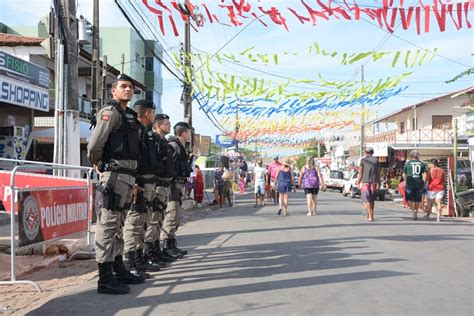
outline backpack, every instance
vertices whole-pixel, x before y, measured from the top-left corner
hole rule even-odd
[[[303,186],[303,188],[318,188],[319,186],[319,178],[316,169],[307,169],[305,166],[304,170],[302,182]]]

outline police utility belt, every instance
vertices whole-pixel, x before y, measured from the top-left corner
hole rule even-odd
[[[145,177],[140,177],[140,173],[137,178],[138,182],[141,184],[155,184],[156,186],[163,187],[167,187],[171,186],[172,182],[173,181],[165,181],[160,179],[156,176],[152,177],[148,177],[144,178]],[[148,175],[150,174],[145,174]]]
[[[136,177],[137,175],[137,170],[119,166],[115,163],[111,163],[99,162],[98,164],[98,168],[99,172],[108,172],[122,174],[131,175],[129,176]]]

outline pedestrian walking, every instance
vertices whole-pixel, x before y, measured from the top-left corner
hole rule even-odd
[[[137,118],[136,113],[127,106],[133,96],[134,84],[131,78],[122,74],[113,81],[111,91],[112,99],[107,101],[105,105],[96,115],[96,124],[89,141],[87,157],[90,163],[99,173],[100,179],[97,188],[98,193],[102,195],[102,200],[97,217],[95,241],[96,257],[99,273],[97,292],[107,294],[124,294],[129,293],[130,289],[127,284],[139,284],[144,282],[144,278],[130,273],[126,268],[123,261],[123,229],[126,212],[130,207],[134,188],[137,169],[137,161],[139,157],[139,142],[141,130],[141,125]]]
[[[257,207],[259,203],[261,205],[259,206],[263,206],[265,204],[264,200],[265,194],[265,190],[266,180],[268,176],[267,170],[263,167],[263,163],[262,159],[258,159],[257,162],[257,167],[256,165],[254,169],[253,180],[253,184],[255,196],[255,203],[254,207]]]
[[[409,207],[408,202],[406,198],[406,193],[405,191],[406,183],[404,179],[403,182],[402,180],[398,186],[398,191],[402,197],[402,202],[403,208],[407,208]]]
[[[296,192],[296,188],[294,180],[293,171],[290,165],[290,158],[286,158],[281,168],[277,172],[276,177],[276,181],[277,191],[279,195],[279,209],[277,214],[281,216],[282,210],[284,216],[289,216],[288,209],[288,195],[292,188],[294,192]]]
[[[314,164],[314,157],[308,156],[306,159],[306,164],[301,169],[299,174],[301,175],[299,178],[299,187],[303,189],[306,197],[308,210],[307,216],[313,216],[317,214],[316,207],[317,209],[317,196],[321,185],[324,190],[325,184],[320,172],[319,168]]]
[[[245,192],[245,188],[246,180],[245,175],[243,172],[241,175],[240,173],[239,182],[239,190],[240,194],[244,194]]]
[[[170,191],[170,198],[166,208],[160,239],[163,244],[163,248],[168,254],[182,258],[188,251],[178,248],[176,233],[179,227],[182,213],[182,201],[184,194],[184,187],[186,182],[192,171],[191,164],[193,156],[186,150],[185,145],[191,138],[191,126],[185,122],[178,122],[174,127],[174,136],[169,137],[169,142],[173,150],[174,168],[176,174],[171,184]]]
[[[429,218],[432,210],[433,204],[436,203],[437,216],[437,220],[439,223],[441,219],[442,205],[442,200],[444,195],[445,173],[443,169],[440,166],[438,159],[432,159],[428,179],[428,200],[425,218]]]
[[[360,164],[358,168],[358,177],[355,185],[359,185],[361,199],[367,211],[366,218],[371,223],[374,219],[374,211],[375,201],[377,194],[377,190],[380,185],[380,167],[378,159],[375,157],[373,157],[374,150],[368,146],[365,151],[365,156],[360,160]]]
[[[272,161],[268,167],[270,176],[270,182],[271,192],[274,204],[275,205],[277,205],[279,200],[279,196],[278,191],[276,185],[276,177],[278,172],[282,166],[282,165],[279,161],[279,157],[275,155],[273,163]]]
[[[412,211],[413,220],[417,220],[417,214],[422,197],[424,184],[427,179],[426,167],[424,163],[419,160],[419,156],[418,151],[414,150],[409,153],[409,161],[406,162],[403,169],[403,177],[406,182],[405,191],[407,200]]]
[[[224,182],[223,178],[224,172],[224,165],[220,164],[217,170],[215,171],[214,176],[214,192],[216,192],[216,195],[217,201],[220,207],[224,206],[223,205],[224,198],[223,193],[223,188]]]

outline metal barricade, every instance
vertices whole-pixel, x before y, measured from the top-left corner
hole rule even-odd
[[[79,186],[82,188],[87,188],[88,203],[87,204],[87,240],[88,250],[87,254],[92,254],[93,250],[91,238],[91,218],[89,218],[92,210],[94,209],[93,205],[92,188],[92,174],[94,169],[87,167],[71,165],[67,165],[39,162],[31,161],[0,158],[0,161],[13,162],[11,163],[18,164],[22,163],[27,165],[16,165],[11,172],[10,181],[11,198],[10,205],[10,219],[11,257],[11,276],[10,281],[0,281],[0,285],[28,284],[34,286],[39,292],[43,292],[41,288],[36,282],[28,280],[16,280],[16,244],[15,225],[17,224],[15,220],[15,202],[18,192],[26,191],[27,190],[15,186],[15,177],[19,170],[36,170],[40,169],[53,170],[80,170],[87,171],[87,187],[83,186]],[[64,239],[65,236],[59,237]],[[55,241],[56,238],[50,239]]]

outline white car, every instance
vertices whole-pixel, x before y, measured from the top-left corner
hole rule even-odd
[[[344,182],[345,184],[343,172],[338,170],[330,170],[329,172],[324,174],[323,177],[325,185],[326,183],[326,188],[329,189],[338,190],[342,193],[343,192]]]
[[[345,181],[342,192],[343,196],[347,196],[348,194],[351,198],[355,198],[357,196],[361,197],[360,196],[360,190],[356,183],[358,177],[358,173],[357,171],[353,171]],[[377,190],[377,196],[378,200],[383,201],[385,200],[385,197],[388,191],[384,188],[380,188],[378,189]]]

